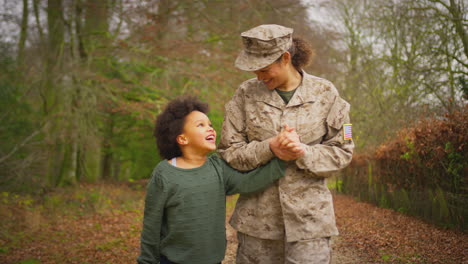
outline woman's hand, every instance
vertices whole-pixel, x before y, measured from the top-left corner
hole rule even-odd
[[[285,125],[283,130],[276,136],[270,139],[270,148],[273,153],[279,158],[286,161],[294,160],[304,155],[305,149],[304,145],[300,142],[299,137],[294,128],[291,128],[287,125]]]

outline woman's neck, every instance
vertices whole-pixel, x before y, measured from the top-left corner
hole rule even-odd
[[[291,67],[288,71],[288,75],[287,80],[284,84],[283,86],[277,88],[278,90],[285,91],[290,91],[294,90],[301,84],[302,80],[302,76],[295,68],[291,66]]]

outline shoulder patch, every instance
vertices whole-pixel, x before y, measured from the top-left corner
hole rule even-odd
[[[352,124],[344,124],[343,127],[343,139],[346,140],[351,140],[352,138]]]

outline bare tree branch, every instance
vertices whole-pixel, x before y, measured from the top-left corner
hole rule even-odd
[[[15,146],[9,153],[4,156],[0,158],[0,164],[4,162],[8,159],[20,149],[26,144],[33,138],[41,132],[41,129],[39,129],[35,131],[27,137],[21,142],[16,145]]]

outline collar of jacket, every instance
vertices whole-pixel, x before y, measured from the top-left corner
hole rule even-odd
[[[317,97],[314,93],[314,82],[313,77],[302,70],[302,81],[293,96],[289,102],[286,107],[292,107],[300,105],[307,103],[312,103],[316,101]],[[274,107],[281,109],[285,107],[283,100],[275,90],[270,90],[261,82],[259,82],[259,93],[256,99],[258,101],[263,102]]]

